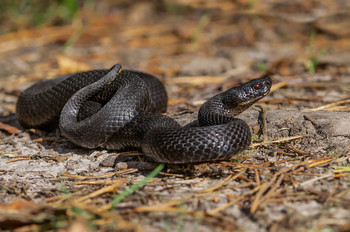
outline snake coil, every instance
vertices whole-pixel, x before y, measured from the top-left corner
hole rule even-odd
[[[182,128],[175,120],[159,113],[166,111],[168,98],[165,88],[159,80],[151,75],[136,71],[122,70],[119,63],[108,70],[94,70],[66,75],[50,80],[39,82],[22,92],[18,99],[16,113],[21,125],[26,128],[35,128],[50,130],[58,125],[63,135],[77,145],[88,148],[100,147],[117,150],[138,149],[156,162],[171,163],[179,163],[198,162],[228,159],[247,148],[251,141],[250,127],[242,120],[234,117],[268,94],[271,87],[271,79],[267,77],[258,78],[214,96],[203,104],[199,109],[198,120]]]

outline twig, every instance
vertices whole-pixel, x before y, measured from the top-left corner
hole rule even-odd
[[[210,211],[209,214],[212,215],[216,214],[221,211],[235,204],[246,197],[242,196],[241,196],[236,199],[227,203],[227,204],[222,205]]]
[[[232,174],[227,177],[223,180],[218,183],[218,184],[207,189],[201,190],[197,192],[201,193],[205,193],[212,192],[216,190],[225,185],[231,181],[239,177],[242,173],[238,173],[235,175]]]
[[[250,148],[253,148],[260,145],[271,144],[275,143],[284,142],[297,139],[304,137],[306,136],[300,135],[296,136],[294,136],[281,138],[273,141],[262,142],[256,143],[250,145]]]
[[[350,99],[346,99],[346,100],[339,101],[324,105],[316,108],[310,109],[310,111],[314,111],[325,110],[328,108],[333,107],[331,106],[335,106],[346,103],[350,103]]]
[[[260,109],[261,109],[261,113],[260,117],[261,121],[261,131],[263,138],[263,143],[267,142],[268,138],[267,131],[266,112],[266,108],[263,106],[259,105],[255,106]]]

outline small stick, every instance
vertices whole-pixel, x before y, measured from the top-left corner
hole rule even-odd
[[[263,106],[259,105],[255,106],[260,109],[261,109],[261,113],[260,117],[262,125],[261,123],[261,131],[263,138],[263,140],[264,144],[267,140],[268,141],[267,129],[266,114],[266,108]]]

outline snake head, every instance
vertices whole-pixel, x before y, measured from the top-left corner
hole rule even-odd
[[[226,91],[223,100],[224,105],[231,111],[232,116],[236,115],[242,112],[248,108],[257,101],[266,96],[270,91],[272,84],[271,78],[267,77],[260,77],[262,78],[257,78],[250,81],[239,86],[230,89]]]

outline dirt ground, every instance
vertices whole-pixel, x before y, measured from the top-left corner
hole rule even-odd
[[[350,1],[291,1],[213,1],[161,0],[155,1],[104,1],[83,5],[77,11],[71,22],[50,22],[35,26],[22,25],[7,19],[2,21],[3,30],[0,36],[0,231],[7,231],[200,231],[350,231]],[[58,75],[85,70],[111,67],[114,63],[121,63],[124,68],[140,70],[154,74],[165,84],[169,97],[168,115],[176,119],[183,125],[196,119],[198,109],[206,99],[231,87],[268,72],[272,73],[273,87],[270,94],[239,116],[248,123],[253,134],[253,142],[250,148],[228,161],[216,163],[173,165],[160,166],[144,162],[144,157],[138,152],[118,153],[114,151],[82,149],[61,136],[58,130],[49,132],[22,129],[16,119],[15,108],[19,93],[38,80],[53,78]]]

